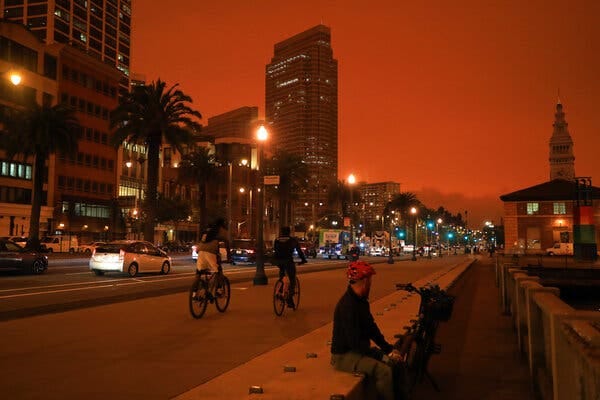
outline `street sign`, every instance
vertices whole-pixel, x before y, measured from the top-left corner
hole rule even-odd
[[[280,176],[278,175],[272,175],[270,176],[264,176],[264,185],[279,185],[280,183]]]

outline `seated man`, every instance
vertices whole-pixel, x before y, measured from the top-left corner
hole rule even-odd
[[[334,312],[333,333],[331,348],[332,357],[331,362],[335,369],[348,372],[360,372],[366,374],[367,378],[373,380],[379,398],[387,400],[396,400],[394,393],[400,390],[394,390],[394,368],[388,360],[397,361],[401,358],[400,353],[387,342],[377,326],[371,313],[368,299],[371,283],[371,277],[376,273],[368,263],[361,261],[350,262],[347,272],[349,285],[346,291],[337,304]],[[370,345],[371,340],[380,348],[372,348]]]

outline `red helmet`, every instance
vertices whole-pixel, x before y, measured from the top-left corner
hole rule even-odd
[[[347,271],[347,276],[349,280],[355,281],[377,274],[371,265],[363,261],[354,261],[349,264]]]

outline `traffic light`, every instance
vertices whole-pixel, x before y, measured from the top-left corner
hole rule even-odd
[[[432,230],[434,225],[434,223],[430,221],[426,223],[428,224],[427,225],[428,229]]]
[[[399,239],[404,239],[406,237],[404,229],[396,227],[396,237]]]

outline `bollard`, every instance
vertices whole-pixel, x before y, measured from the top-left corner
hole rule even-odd
[[[316,358],[318,357],[316,353],[308,352],[310,353],[306,353],[306,358]]]
[[[284,372],[296,372],[296,367],[292,366],[284,366],[283,369]]]

